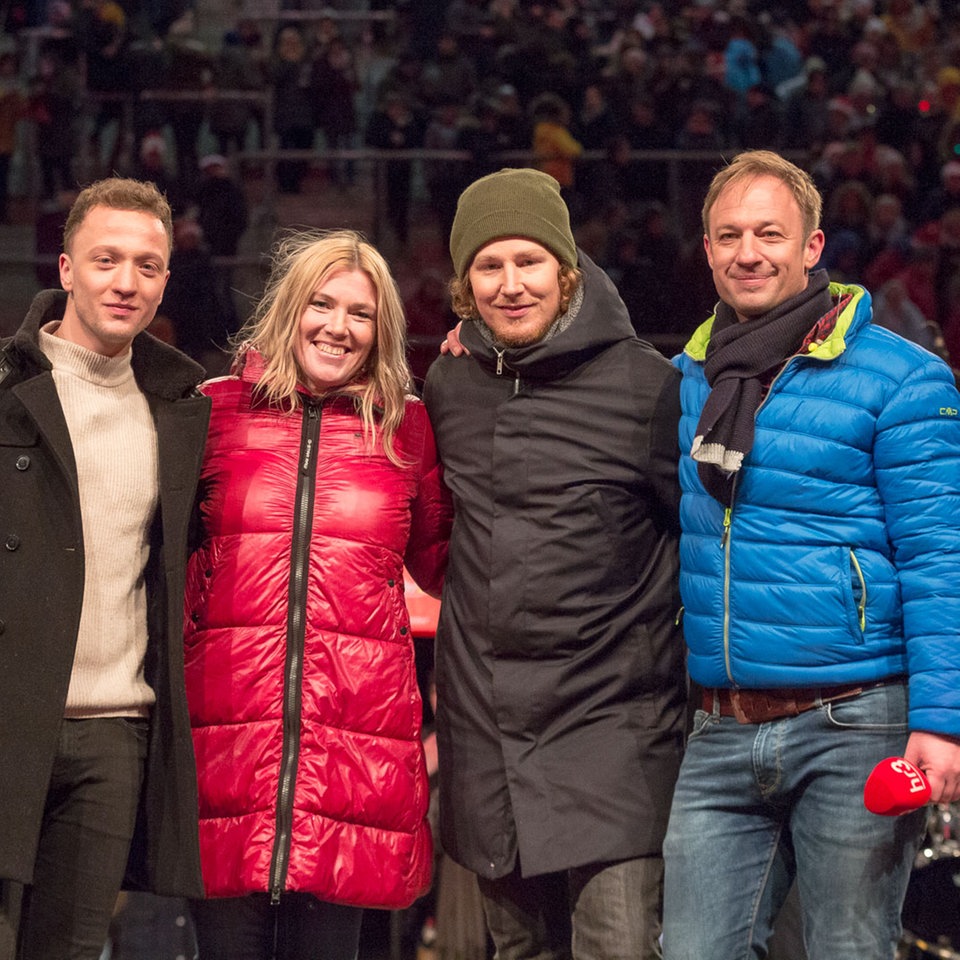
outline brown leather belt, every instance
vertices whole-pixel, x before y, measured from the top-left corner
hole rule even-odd
[[[856,697],[865,690],[895,682],[901,682],[902,678],[892,678],[881,681],[855,685],[809,688],[733,689],[723,688],[705,688],[703,692],[703,710],[713,713],[718,707],[719,716],[734,717],[741,723],[760,723],[795,716],[822,704]]]

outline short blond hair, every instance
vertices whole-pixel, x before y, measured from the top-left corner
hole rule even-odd
[[[120,210],[130,210],[154,216],[161,221],[168,239],[168,259],[173,246],[173,229],[171,208],[166,198],[152,182],[118,177],[111,177],[92,183],[80,192],[71,207],[64,227],[63,249],[68,255],[75,234],[92,209],[99,206]]]
[[[774,152],[766,150],[754,150],[741,153],[715,175],[708,189],[702,210],[702,222],[705,235],[709,236],[709,214],[722,190],[730,184],[766,176],[772,176],[784,183],[793,195],[800,209],[804,233],[807,238],[819,228],[822,214],[822,197],[811,176],[793,163]]]
[[[368,276],[376,292],[377,310],[375,342],[363,369],[364,377],[337,388],[337,392],[355,395],[367,438],[372,440],[379,430],[385,452],[392,462],[398,463],[392,441],[402,421],[412,378],[406,355],[406,321],[401,296],[386,260],[359,232],[351,230],[299,231],[282,238],[274,248],[271,273],[264,293],[251,318],[235,340],[237,357],[253,347],[264,358],[264,368],[258,386],[270,401],[292,410],[301,404],[298,388],[306,382],[295,352],[301,318],[317,287],[339,270],[360,270]]]

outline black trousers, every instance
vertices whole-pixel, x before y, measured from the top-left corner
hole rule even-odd
[[[0,897],[0,947],[13,939],[11,932],[18,929],[16,960],[99,960],[108,934],[108,928],[126,868],[136,818],[146,758],[149,721],[130,717],[63,721],[44,811],[32,885],[24,886],[18,925],[16,921],[16,885],[3,882]]]
[[[286,892],[280,898],[279,904],[272,905],[267,893],[253,893],[246,896],[192,901],[191,904],[200,960],[334,960],[357,960],[363,910],[359,908],[323,902],[306,893]]]

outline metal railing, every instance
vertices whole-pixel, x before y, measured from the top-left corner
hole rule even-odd
[[[373,168],[374,201],[378,211],[383,206],[386,164],[394,161],[468,163],[474,159],[469,152],[460,150],[381,150],[364,147],[349,149],[331,149],[316,147],[300,150],[281,149],[273,132],[274,98],[272,89],[252,90],[220,89],[210,85],[194,90],[151,89],[138,92],[84,93],[80,113],[89,120],[105,104],[120,103],[122,117],[118,134],[122,141],[117,152],[128,166],[135,147],[133,140],[138,103],[196,103],[205,107],[224,100],[247,102],[257,108],[262,148],[239,151],[230,158],[233,163],[260,163],[263,167],[266,187],[264,202],[272,206],[275,192],[274,177],[276,162],[283,160],[299,160],[317,164],[345,161],[361,162]],[[666,169],[666,192],[668,210],[677,212],[683,203],[683,169],[690,164],[712,164],[718,167],[738,151],[732,147],[722,152],[691,150],[634,150],[628,155],[631,162],[662,164]],[[535,159],[532,151],[513,150],[492,157],[506,165],[532,164]],[[317,10],[280,11],[282,18],[313,20],[328,15],[328,7]],[[605,160],[604,151],[590,150],[583,153],[577,162],[579,171],[587,172],[591,164]],[[334,11],[342,18],[378,19],[382,13],[392,20],[392,11]],[[785,155],[802,166],[811,159],[807,151],[786,151]],[[277,14],[265,12],[262,18],[271,19]],[[361,127],[367,118],[359,117]]]

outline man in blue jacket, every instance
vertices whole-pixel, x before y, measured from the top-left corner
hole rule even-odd
[[[808,175],[771,151],[744,152],[714,177],[703,208],[704,244],[719,296],[715,314],[697,330],[676,362],[681,370],[681,583],[691,678],[705,689],[673,800],[665,848],[664,956],[669,960],[722,960],[763,956],[773,920],[795,878],[803,906],[805,947],[811,960],[893,957],[901,934],[900,910],[923,826],[923,811],[887,818],[864,808],[863,783],[881,759],[903,755],[927,774],[935,802],[960,798],[960,524],[960,399],[949,367],[929,352],[871,323],[870,295],[860,286],[830,283],[826,272],[814,270],[823,247],[820,196]]]

